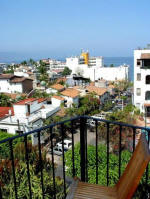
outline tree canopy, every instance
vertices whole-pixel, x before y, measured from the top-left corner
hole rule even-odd
[[[66,76],[71,74],[72,70],[71,70],[67,67],[65,67],[62,73],[63,76]]]

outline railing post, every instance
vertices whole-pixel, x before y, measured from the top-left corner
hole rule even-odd
[[[81,181],[85,182],[86,180],[86,140],[85,133],[86,119],[82,117],[80,119],[80,160],[81,176]]]

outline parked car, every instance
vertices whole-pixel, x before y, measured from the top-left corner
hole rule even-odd
[[[53,148],[53,152],[55,155],[59,155],[59,156],[63,155],[63,151],[61,147],[56,146]],[[68,150],[64,148],[64,152],[67,152]]]
[[[64,149],[70,150],[68,149],[72,148],[72,141],[67,139],[65,139],[64,142]],[[57,147],[62,148],[62,142],[58,142],[56,145]]]

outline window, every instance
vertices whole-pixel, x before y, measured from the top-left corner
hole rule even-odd
[[[137,81],[141,81],[141,73],[137,73]]]
[[[145,100],[150,100],[150,91],[147,91],[145,94]]]
[[[5,132],[7,133],[7,129],[0,129],[0,131]]]
[[[141,64],[140,60],[138,58],[137,63],[137,65],[140,66]]]
[[[150,75],[147,75],[146,78],[146,84],[150,84]]]
[[[24,133],[22,132],[24,131],[18,130],[15,131],[17,135],[18,133],[19,135]]]
[[[136,91],[137,96],[140,96],[141,94],[141,88],[137,88]]]

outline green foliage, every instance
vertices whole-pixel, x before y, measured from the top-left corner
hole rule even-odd
[[[1,144],[0,145],[0,160],[3,159],[9,158],[10,156],[10,148],[8,142],[5,143]],[[0,140],[2,140],[13,137],[15,135],[9,134],[5,132],[0,131]],[[23,140],[23,139],[24,138],[20,138],[13,140],[13,144],[12,142],[14,149],[18,144],[19,143]]]
[[[107,101],[106,103],[105,101],[104,107],[103,105],[102,110],[107,112],[108,111],[112,108],[113,108],[114,105],[113,105],[112,101]]]
[[[1,107],[5,106],[3,107],[11,106],[11,103],[12,101],[10,97],[2,93],[0,93],[0,105]]]
[[[39,79],[40,81],[44,81],[48,82],[48,76],[46,67],[46,63],[45,63],[41,60],[40,59],[40,64],[37,68],[39,73],[40,73]]]
[[[23,65],[27,65],[27,61],[25,60],[20,63]]]
[[[29,59],[29,63],[32,65],[36,65],[37,63],[31,58]]]
[[[107,157],[106,146],[101,144],[99,144],[98,147],[98,177],[99,181],[98,183],[102,185],[106,185],[107,183],[106,179],[107,173]],[[96,147],[91,145],[88,145],[87,149],[88,159],[88,179],[89,183],[96,183]],[[109,182],[110,186],[112,186],[117,183],[119,177],[118,174],[118,163],[119,161],[118,156],[112,153],[110,153],[109,158]],[[75,168],[76,176],[80,177],[80,144],[76,144],[74,149],[75,159]],[[70,150],[65,154],[66,162],[66,166],[68,167],[67,172],[67,173],[70,177],[72,174],[72,151]],[[130,152],[126,151],[122,151],[122,156],[121,154],[122,161],[121,168],[121,172],[122,174],[131,156]]]
[[[0,144],[0,159],[8,158],[10,153],[9,150],[9,146],[8,142],[6,143]],[[8,138],[13,137],[13,135],[0,131],[0,140],[3,140]]]
[[[7,65],[7,70],[4,70],[3,73],[15,74],[14,73],[14,69],[17,68],[17,65]]]
[[[107,186],[107,157],[106,146],[99,143],[98,148],[98,184]],[[88,165],[87,164],[88,172],[88,182],[94,184],[96,183],[96,147],[91,145],[88,145],[87,149]],[[113,186],[118,182],[119,178],[118,170],[119,166],[119,157],[113,153],[109,153],[109,186]],[[145,184],[146,180],[145,175],[144,175],[133,198],[136,199],[143,198],[143,195],[145,195],[149,192],[150,188],[150,179],[148,179],[148,185]],[[76,144],[74,150],[75,171],[75,175],[80,178],[80,168],[81,170],[80,163],[80,144]],[[132,155],[129,151],[125,150],[121,152],[121,174],[123,173]],[[67,170],[67,175],[72,176],[72,170],[73,166],[72,157],[72,149],[65,153],[65,154]],[[149,172],[149,177],[150,175],[150,170]]]
[[[71,70],[67,67],[65,67],[62,73],[63,76],[66,76],[71,74],[72,70]]]
[[[114,64],[110,64],[110,67],[114,67]]]
[[[29,165],[30,173],[31,185],[32,197],[33,199],[40,198],[42,199],[41,178],[41,168],[42,166],[43,174],[44,192],[45,198],[49,199],[53,198],[54,189],[53,186],[52,168],[52,164],[50,160],[46,158],[46,153],[42,152],[42,165],[39,159],[39,156],[38,147],[32,147],[31,143],[29,142],[27,146],[28,147]],[[28,179],[27,171],[27,167],[25,159],[25,148],[24,143],[19,142],[14,148],[14,159],[16,178],[17,188],[18,198],[29,198]],[[13,177],[12,173],[11,160],[7,159],[3,160],[1,160],[0,165],[0,182],[2,186],[3,197],[6,198],[10,198],[15,199],[14,184]],[[61,199],[63,195],[63,180],[57,177],[55,178],[56,186],[56,198]]]
[[[47,98],[51,96],[51,94],[47,94],[46,92],[43,92],[36,90],[32,96],[34,98]]]
[[[116,91],[119,92],[126,91],[127,89],[132,87],[133,85],[133,83],[129,81],[125,80],[121,80],[123,81],[118,81],[118,82],[114,84]]]

